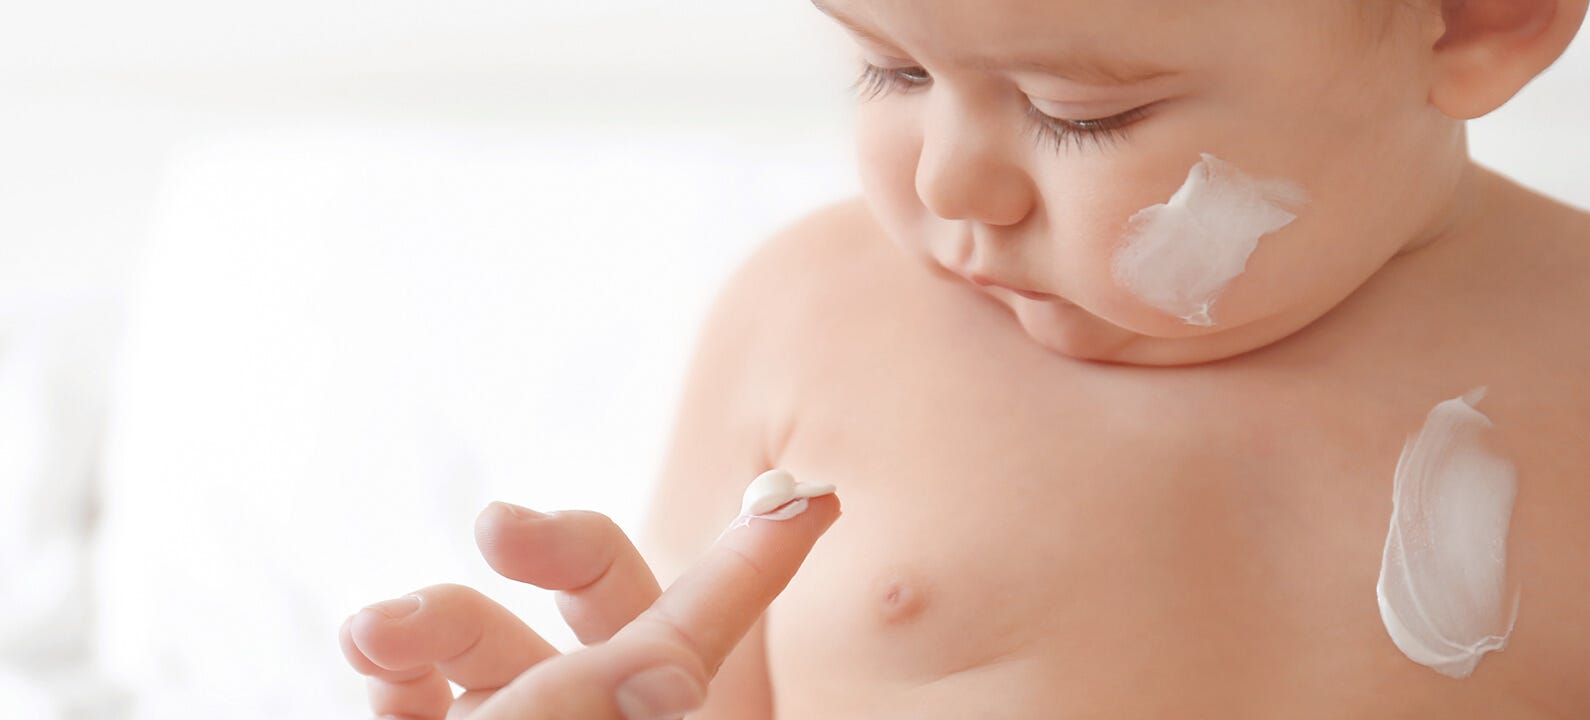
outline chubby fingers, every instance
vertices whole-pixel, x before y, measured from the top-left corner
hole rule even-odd
[[[469,690],[492,690],[501,687],[535,664],[560,653],[505,608],[472,589],[458,585],[446,584],[428,587],[408,596],[373,605],[352,616],[343,626],[343,652],[356,670],[368,676],[371,711],[419,718],[442,717],[453,699],[447,679]],[[443,715],[434,714],[439,706]]]
[[[679,717],[704,702],[706,686],[725,658],[792,578],[817,541],[839,516],[839,501],[830,495],[810,499],[807,511],[782,522],[752,518],[748,524],[737,521],[698,562],[631,623],[606,642],[535,666],[484,702],[470,720],[551,720],[555,718],[589,718],[593,720],[654,720]]]
[[[567,511],[545,514],[500,502],[489,505],[476,519],[476,541],[489,565],[503,576],[557,592],[556,601],[565,620],[582,643],[591,644],[604,641],[635,618],[658,598],[662,591],[654,574],[626,534],[608,516],[589,511]]]

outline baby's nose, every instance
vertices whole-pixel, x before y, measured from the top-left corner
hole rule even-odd
[[[924,115],[923,138],[915,175],[915,189],[924,206],[941,218],[956,220],[973,220],[991,225],[1004,226],[1018,224],[1032,209],[1034,194],[1033,182],[1020,162],[1019,150],[1010,140],[1019,135],[1009,123],[990,118],[942,102],[929,104],[936,107]]]

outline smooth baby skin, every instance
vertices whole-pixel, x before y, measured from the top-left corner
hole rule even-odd
[[[693,564],[737,513],[745,480],[774,467],[839,488],[847,513],[815,546],[801,571],[720,668],[699,718],[1582,717],[1590,713],[1590,632],[1583,621],[1590,589],[1590,450],[1589,367],[1590,220],[1471,164],[1461,123],[1498,107],[1560,54],[1583,20],[1585,0],[1363,1],[825,0],[884,39],[861,48],[910,86],[862,105],[857,142],[865,198],[823,210],[762,247],[723,291],[699,341],[643,550],[663,584]],[[1505,568],[1524,599],[1506,650],[1487,655],[1470,678],[1455,681],[1403,656],[1382,626],[1375,595],[1399,452],[1435,404],[1484,384],[1494,447],[1518,469]],[[1203,152],[1225,159],[1254,177],[1284,179],[1309,195],[1296,221],[1266,236],[1214,305],[1214,326],[1192,326],[1120,287],[1110,268],[1134,214],[1170,199]],[[1015,55],[1069,58],[1091,76],[1146,63],[1167,73],[1100,92],[1049,75],[1012,70]],[[1078,121],[1131,116],[1110,140],[1033,143],[1033,111]]]
[[[879,92],[860,107],[857,145],[865,198],[812,218],[763,250],[726,291],[703,345],[659,505],[655,546],[684,559],[711,539],[693,539],[684,500],[733,494],[721,487],[696,494],[678,489],[776,466],[841,489],[849,510],[743,647],[739,685],[720,675],[712,717],[1580,717],[1590,712],[1585,596],[1590,587],[1587,390],[1590,220],[1471,163],[1462,122],[1494,110],[1559,55],[1584,18],[1585,2],[1541,0],[1122,3],[824,0],[825,11],[847,26]],[[1505,567],[1525,598],[1507,650],[1487,656],[1470,678],[1455,681],[1407,658],[1389,638],[1374,599],[1400,449],[1437,402],[1488,385],[1489,443],[1518,470]],[[1110,265],[1137,212],[1168,200],[1203,152],[1228,160],[1253,177],[1287,180],[1309,195],[1296,221],[1268,235],[1216,302],[1215,325],[1195,328],[1118,284]],[[1032,58],[1147,78],[1103,89],[1022,69]],[[1032,143],[1033,111],[1075,136],[1089,127],[1093,140]]]
[[[1481,172],[1497,214],[1467,235],[1399,258],[1348,303],[1285,342],[1226,361],[1173,369],[1101,364],[1059,357],[1031,343],[1008,310],[958,278],[929,274],[894,249],[860,201],[816,215],[761,251],[726,294],[707,337],[665,491],[658,499],[659,542],[684,558],[712,537],[693,536],[686,522],[712,528],[736,513],[734,486],[705,490],[708,477],[739,477],[763,463],[840,487],[846,511],[715,684],[705,718],[884,718],[1439,717],[1574,718],[1590,712],[1590,634],[1583,620],[1590,589],[1590,491],[1585,483],[1589,340],[1576,314],[1589,303],[1590,225],[1583,216]],[[1506,563],[1525,600],[1506,651],[1488,655],[1471,678],[1454,681],[1404,657],[1385,632],[1375,597],[1398,454],[1434,404],[1465,389],[1485,377],[1496,448],[1515,462],[1520,479]]]

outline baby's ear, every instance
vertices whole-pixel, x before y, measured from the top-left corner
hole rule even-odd
[[[1590,0],[1440,0],[1443,31],[1434,46],[1434,72],[1430,100],[1441,112],[1455,119],[1479,118],[1501,106],[1561,56],[1580,28]]]

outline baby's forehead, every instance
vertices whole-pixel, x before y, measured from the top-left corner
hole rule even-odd
[[[966,27],[1000,27],[1017,37],[1035,34],[1079,40],[1106,40],[1174,30],[1195,37],[1219,21],[1241,21],[1249,31],[1261,30],[1269,20],[1298,18],[1314,22],[1343,21],[1366,31],[1380,31],[1396,16],[1415,10],[1409,0],[809,0],[820,11],[845,24],[876,25],[901,30],[917,25],[938,26],[942,29]]]
[[[1054,65],[1081,65],[1086,70],[1117,70],[1090,60],[1107,60],[1107,65],[1140,65],[1144,73],[1124,71],[1122,75],[1152,74],[1153,66],[1167,68],[1194,65],[1213,56],[1282,51],[1296,47],[1332,50],[1382,41],[1396,18],[1413,12],[1407,0],[1041,0],[810,0],[815,7],[843,26],[862,43],[900,52],[914,59],[974,69],[1027,69],[1042,71]]]
[[[1163,70],[1133,59],[1152,57],[1150,49],[1165,57],[1168,36],[1181,34],[1190,21],[1176,3],[1167,12],[1164,0],[980,0],[969,2],[963,0],[811,0],[814,6],[850,32],[861,44],[889,57],[906,57],[940,66],[983,71],[1041,72],[1069,77],[1080,74],[1095,80],[1121,82],[1126,79],[1163,74]],[[1198,0],[1202,2],[1225,3],[1229,0]]]

